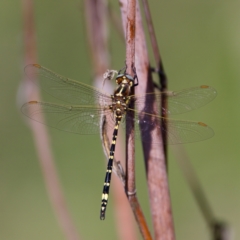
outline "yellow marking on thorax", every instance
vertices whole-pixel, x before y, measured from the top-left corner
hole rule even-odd
[[[122,84],[121,87],[120,91],[115,95],[117,96],[122,96],[122,91],[124,90],[125,84]]]

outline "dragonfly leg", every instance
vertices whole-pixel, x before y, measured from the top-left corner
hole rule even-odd
[[[133,79],[136,80],[136,83],[134,83],[133,87],[138,86],[139,83],[138,78],[136,71],[136,69],[134,65],[132,65],[132,69],[134,74]]]
[[[125,62],[125,66],[121,69],[119,70],[118,75],[122,73],[120,72],[122,72],[126,73],[127,67],[126,60]]]

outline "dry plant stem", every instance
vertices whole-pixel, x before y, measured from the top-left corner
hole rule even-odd
[[[213,212],[213,210],[204,192],[196,173],[189,160],[187,154],[182,146],[174,146],[173,149],[175,155],[178,163],[191,190],[199,207],[200,211],[201,211],[206,222],[212,234],[214,240],[226,239],[225,234],[226,236],[226,231],[228,230],[227,225],[218,221]]]
[[[108,40],[107,21],[106,17],[108,16],[108,8],[106,0],[84,0],[85,8],[85,16],[87,27],[87,35],[88,37],[87,42],[89,43],[95,76],[95,86],[99,87],[102,86],[102,76],[105,71],[109,68],[109,52],[107,40]],[[119,239],[137,239],[137,236],[131,216],[131,212],[126,210],[128,207],[127,203],[126,198],[123,191],[119,191],[119,187],[117,181],[112,181],[113,187],[109,190],[113,192],[115,205],[120,202],[120,203],[115,209],[117,228]],[[120,148],[123,149],[121,145],[121,139],[117,138],[117,144],[115,154],[115,159],[124,159],[124,156],[122,156],[122,151],[119,151]],[[112,139],[113,128],[106,128],[108,140],[103,141],[103,147],[106,153],[108,149],[107,143],[109,139]],[[102,129],[102,138],[104,133],[105,136],[105,129]],[[121,172],[119,169],[120,179],[122,180]],[[109,120],[107,116],[102,116],[106,118],[106,122]],[[109,154],[107,158],[108,161]],[[126,214],[121,214],[124,212]],[[110,209],[107,209],[108,212]]]
[[[87,40],[92,58],[91,58],[96,81],[101,79],[104,72],[109,68],[109,63],[108,38],[107,22],[106,18],[107,14],[107,0],[84,0],[85,15],[85,19],[87,26],[86,25],[87,35]],[[97,82],[96,85],[101,85],[102,83]]]
[[[146,167],[151,210],[155,239],[167,240],[171,240],[175,239],[171,209],[170,198],[169,194],[167,176],[165,164],[164,152],[162,147],[152,144],[157,137],[157,142],[161,141],[161,133],[154,128],[149,134],[150,142],[143,142],[143,148]],[[136,23],[136,34],[135,49],[136,53],[135,58],[135,64],[139,82],[139,86],[135,88],[136,94],[141,95],[154,91],[151,76],[145,38],[142,23],[138,1],[137,0]],[[125,0],[120,1],[123,22],[123,26],[127,26],[125,22],[127,5]],[[138,111],[142,111],[145,106],[139,106]],[[151,106],[156,109],[156,104],[154,101]]]
[[[226,225],[217,221],[214,216],[211,208],[195,172],[189,160],[183,147],[181,146],[177,148],[183,153],[177,154],[176,153],[179,164],[180,164],[185,177],[190,187],[202,213],[209,227],[212,232],[214,240],[225,240],[229,239],[227,233],[228,229]],[[149,32],[151,43],[152,48],[155,60],[156,70],[158,73],[160,81],[160,90],[163,92],[167,91],[167,77],[163,65],[155,33],[150,11],[148,3],[148,0],[142,0],[145,15],[147,24],[147,28]],[[167,131],[162,132],[164,144],[165,158],[167,158],[167,137],[164,133]],[[164,109],[167,109],[167,96],[163,94],[162,97],[162,104],[161,104]],[[167,113],[162,110],[162,117],[167,118]],[[167,123],[164,120],[162,123],[163,124]]]
[[[154,28],[153,24],[149,7],[148,2],[148,0],[142,0],[144,8],[144,11],[146,19],[147,25],[147,29],[148,29],[151,42],[151,44],[155,60],[156,69],[159,74],[160,81],[161,87],[160,91],[165,92],[167,89],[167,78],[164,69],[163,64],[160,53],[158,45]],[[166,112],[162,113],[164,114],[163,117],[165,117]]]
[[[221,229],[225,229],[223,225],[218,223],[213,215],[213,212],[207,200],[199,181],[195,172],[189,160],[183,147],[180,147],[182,154],[177,154],[178,161],[181,166],[182,170],[187,181],[193,194],[206,221],[213,234],[213,239],[216,240],[225,239],[221,236],[226,232]],[[159,48],[158,46],[150,12],[148,2],[147,0],[142,0],[149,33],[152,47],[155,60],[156,68],[159,74],[161,91],[164,92],[167,90],[167,77],[163,65],[160,54]],[[162,105],[164,109],[167,109],[167,96],[163,94],[162,97]],[[167,140],[166,135],[163,135],[163,140],[166,147]],[[167,118],[167,113],[162,111],[162,117]],[[165,146],[165,158],[166,156],[167,150]],[[164,120],[161,124],[165,124]],[[166,132],[164,131],[162,134]]]
[[[147,29],[148,29],[151,42],[151,44],[154,56],[157,69],[158,70],[162,70],[162,68],[157,68],[161,66],[161,60],[160,53],[157,41],[153,24],[149,7],[148,2],[147,0],[142,0],[143,4],[144,11],[146,19],[147,25]]]
[[[126,165],[127,173],[126,172],[127,177],[126,181],[127,181],[126,193],[128,196],[129,201],[141,233],[144,239],[152,239],[146,222],[142,211],[140,205],[136,196],[135,185],[135,174],[134,151],[134,142],[133,122],[127,122],[126,130],[127,134],[126,139],[126,143],[127,147],[126,152],[126,157],[127,161]],[[129,3],[129,6],[127,1],[119,1],[121,7],[123,23],[123,28],[125,33],[127,45],[126,43],[126,58],[127,70],[128,74],[134,75],[133,69],[135,56],[135,49],[134,51],[135,45],[135,3],[133,2]],[[128,8],[128,13],[126,12]],[[128,18],[128,23],[127,21]],[[135,106],[130,106],[133,107]]]
[[[129,117],[126,122],[126,192],[129,199],[129,200],[136,194],[132,194],[136,192],[135,188],[135,162],[134,129],[134,124],[133,120],[130,120],[130,114],[133,118],[134,116],[133,110],[126,113]],[[129,0],[128,3],[127,13],[126,32],[126,59],[127,73],[133,76],[134,75],[133,68],[135,66],[134,62],[135,58],[135,22],[136,4],[136,0]],[[131,94],[134,94],[134,87],[133,89]],[[132,103],[131,108],[134,108],[134,105]]]
[[[135,193],[131,198],[129,197],[130,204],[136,220],[140,230],[142,236],[144,240],[152,240],[152,237],[147,225],[146,221],[144,216],[140,205],[137,197]]]
[[[127,114],[132,116],[132,118],[128,118],[126,122],[126,192],[132,209],[141,231],[143,238],[148,240],[152,239],[140,206],[138,200],[136,196],[135,175],[135,152],[134,129],[134,121],[129,119],[134,119],[134,112],[130,110]],[[127,9],[126,40],[126,58],[127,72],[132,75],[132,76],[136,74],[134,69],[135,67],[135,50],[136,28],[136,0],[129,0]],[[134,104],[132,102],[131,108],[135,109],[134,108]],[[131,94],[134,94],[134,87],[133,90]]]
[[[212,240],[233,240],[234,238],[233,239],[233,234],[231,230],[227,224],[222,222],[215,222],[214,225],[213,224],[211,231],[212,229]]]
[[[64,233],[66,239],[71,240],[76,240],[80,239],[72,220],[66,204],[58,177],[51,150],[50,146],[50,142],[47,131],[45,126],[37,123],[33,121],[29,121],[38,155],[39,162],[41,166],[42,170],[43,176],[49,197],[51,203],[61,228]],[[25,65],[32,63],[36,63],[37,55],[36,45],[35,28],[34,23],[33,4],[33,0],[22,0],[23,7],[24,27],[24,43]],[[39,99],[39,92],[37,88],[35,88],[35,92],[30,94],[26,91],[25,95],[28,95],[28,101],[34,99]],[[32,84],[25,78],[25,84],[27,90],[28,86]]]
[[[167,78],[166,74],[164,70],[163,63],[161,59],[161,57],[158,45],[154,28],[148,3],[148,0],[142,0],[147,24],[147,30],[148,28],[152,48],[155,60],[155,63],[159,78],[160,82],[160,91],[162,92],[166,92],[167,90]],[[167,118],[167,112],[162,109],[167,109],[167,96],[166,94],[162,94],[161,105],[161,115],[163,118]],[[167,139],[166,130],[162,132],[162,137],[164,145],[163,146],[165,155],[166,165],[167,167]],[[167,122],[162,120],[161,123],[163,127],[162,129],[167,129],[166,123]]]
[[[202,188],[195,172],[189,160],[183,147],[180,147],[182,154],[177,154],[177,159],[180,164],[185,177],[195,198],[204,217],[209,227],[212,232],[214,240],[223,240],[226,232],[225,230],[227,227],[223,224],[218,222],[215,218],[212,210]],[[164,70],[163,63],[161,59],[159,48],[158,46],[150,12],[148,2],[147,0],[142,0],[149,33],[152,47],[155,60],[156,68],[158,72],[160,80],[160,90],[164,93],[167,89],[167,78],[166,74]],[[167,144],[166,146],[167,140],[166,131],[163,131],[162,133],[164,144],[165,158],[167,158]],[[167,96],[163,93],[161,104],[164,109],[167,109]],[[162,111],[162,117],[167,119],[167,113],[164,111]],[[166,124],[166,122],[162,120],[162,124]],[[163,128],[166,129],[166,126]]]
[[[212,230],[212,238],[210,239],[215,240],[233,240],[231,232],[229,228],[225,223],[217,222],[212,226],[211,232]]]

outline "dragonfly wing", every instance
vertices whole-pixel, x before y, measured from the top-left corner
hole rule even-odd
[[[25,67],[25,72],[29,79],[35,83],[38,83],[42,89],[51,95],[66,102],[79,105],[84,104],[100,104],[102,105],[111,103],[111,97],[101,92],[95,88],[86,84],[61,76],[55,73],[44,67],[37,64],[30,64]]]
[[[165,132],[168,140],[168,144],[177,144],[195,142],[202,141],[210,138],[214,135],[214,131],[210,127],[205,124],[201,122],[197,122],[178,120],[168,119],[164,119],[160,117],[146,113],[142,112],[134,119],[137,131],[136,135],[142,136],[142,140],[145,142],[153,141],[154,144],[159,144],[162,140],[158,140],[157,136],[153,137],[151,133],[156,134],[156,127],[160,132]],[[165,124],[161,124],[161,121],[164,121]],[[139,130],[141,134],[138,134]]]
[[[186,143],[202,141],[210,138],[214,136],[214,131],[208,126],[204,123],[200,122],[196,122],[177,120],[175,120],[165,119],[167,128],[163,129],[163,127],[161,127],[162,130],[166,132],[167,137],[169,145],[170,144],[175,144]]]
[[[39,102],[35,101],[31,101],[23,105],[21,111],[22,109],[23,114],[32,119],[36,121],[57,129],[74,133],[83,134],[97,134],[100,130],[100,118],[104,110],[105,115],[112,114],[112,111],[108,109],[103,109],[97,106],[75,106],[61,105],[50,103]],[[113,118],[109,118],[109,121],[112,121],[112,125],[114,126]]]
[[[151,110],[153,102],[155,99],[158,105],[158,109],[160,109],[162,97],[164,93],[167,97],[167,102],[168,108],[166,109],[163,108],[162,110],[167,112],[168,115],[184,113],[201,107],[205,105],[211,101],[216,97],[217,93],[215,89],[209,86],[204,85],[197,87],[190,88],[180,91],[171,91],[163,93],[159,92],[153,93],[148,93],[143,96],[132,96],[135,102],[135,106],[140,105],[144,106],[143,111],[151,114],[155,114],[160,115],[160,110]]]
[[[188,89],[176,92],[170,92],[168,95],[168,101],[169,109],[168,113],[171,114],[178,114],[187,112],[201,107],[205,105],[211,101],[216,97],[217,93],[215,89],[209,86],[203,85],[201,86]]]

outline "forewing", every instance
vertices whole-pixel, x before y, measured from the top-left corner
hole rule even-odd
[[[150,114],[155,114],[159,115],[161,114],[159,110],[155,111],[151,110],[153,101],[156,100],[160,110],[162,95],[166,93],[167,99],[167,109],[163,109],[168,115],[179,114],[187,112],[201,107],[213,100],[217,94],[216,90],[209,86],[203,85],[201,86],[192,88],[174,92],[176,91],[162,93],[160,92],[152,93],[148,93],[143,96],[131,96],[134,100],[137,109],[137,105],[144,106],[144,111]]]
[[[23,114],[32,119],[36,121],[57,129],[69,132],[81,134],[95,134],[99,132],[100,118],[104,110],[105,115],[112,115],[112,111],[108,109],[104,109],[94,106],[76,106],[60,105],[56,104],[32,101],[23,105],[22,110]],[[113,121],[110,124],[114,125],[113,118],[109,118],[109,121]]]
[[[30,64],[25,67],[25,72],[29,79],[40,86],[41,88],[49,94],[68,103],[80,105],[83,104],[98,104],[102,105],[106,104],[107,105],[111,103],[111,97],[101,92],[95,88],[88,85],[59,75],[55,73],[44,67],[37,64]]]

